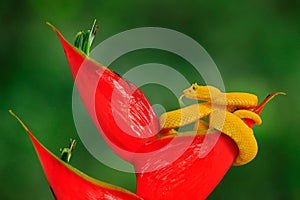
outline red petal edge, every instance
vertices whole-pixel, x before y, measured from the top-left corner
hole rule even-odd
[[[126,200],[141,200],[142,198],[122,188],[97,180],[87,175],[68,164],[64,162],[57,157],[47,149],[37,140],[27,127],[12,111],[8,111],[22,124],[29,136],[34,146],[51,189],[56,199],[61,200],[98,200],[103,199]]]

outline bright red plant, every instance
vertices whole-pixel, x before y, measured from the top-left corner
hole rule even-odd
[[[65,40],[58,30],[49,24],[57,34],[63,46],[77,89],[88,112],[99,131],[109,145],[120,157],[134,165],[137,172],[137,190],[135,194],[115,186],[91,178],[59,159],[40,144],[25,125],[12,113],[21,123],[29,135],[37,152],[49,184],[56,198],[65,200],[70,199],[76,200],[85,199],[137,199],[156,200],[161,199],[165,200],[178,199],[205,199],[222,179],[234,161],[238,153],[238,148],[232,139],[222,133],[211,151],[203,158],[199,158],[199,147],[207,135],[185,136],[177,137],[176,143],[171,143],[174,137],[158,138],[159,128],[159,123],[147,99],[136,86],[88,57]],[[161,162],[167,162],[172,155],[184,147],[187,143],[191,143],[185,151],[174,161],[161,167]],[[278,93],[273,93],[254,110],[259,114],[265,104]],[[145,156],[138,156],[140,153],[156,152]],[[246,123],[252,128],[253,122],[246,119]],[[212,138],[217,133],[211,133]]]
[[[102,182],[91,177],[78,170],[67,163],[63,161],[52,153],[41,144],[34,136],[25,124],[11,111],[10,112],[22,125],[28,134],[32,142],[37,153],[45,174],[49,184],[50,188],[53,193],[54,197],[59,200],[71,200],[104,199],[121,199],[119,200],[130,199],[134,200],[137,199],[142,199],[134,194],[126,190],[116,186]]]

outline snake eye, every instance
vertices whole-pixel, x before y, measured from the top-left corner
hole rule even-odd
[[[196,90],[198,85],[197,84],[193,84],[192,87],[193,90]]]

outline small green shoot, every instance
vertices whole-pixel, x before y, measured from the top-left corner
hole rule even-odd
[[[72,153],[76,145],[76,140],[70,139],[70,142],[69,147],[68,147],[61,149],[60,150],[61,154],[60,158],[65,162],[69,163],[72,155]]]
[[[87,30],[86,32],[82,31],[81,31],[77,33],[75,38],[74,45],[76,47],[82,51],[88,56],[89,56],[90,50],[90,48],[95,37],[97,30],[98,32],[99,27],[100,26],[96,25],[96,19],[95,19],[92,26],[91,30]]]

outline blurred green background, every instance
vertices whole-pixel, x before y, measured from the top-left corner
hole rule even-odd
[[[52,151],[59,155],[59,148],[67,145],[70,137],[78,139],[72,116],[72,91],[73,83],[64,53],[60,44],[54,33],[44,22],[49,21],[59,28],[68,40],[72,42],[77,31],[89,28],[93,19],[98,19],[100,30],[95,40],[96,44],[113,35],[131,28],[150,26],[170,28],[181,32],[193,38],[205,48],[214,60],[222,75],[227,91],[247,91],[258,95],[261,100],[268,94],[275,91],[286,91],[287,97],[280,96],[270,103],[262,113],[263,125],[255,129],[260,148],[257,158],[248,165],[241,167],[232,167],[208,199],[300,199],[300,137],[298,132],[300,107],[299,83],[300,73],[300,1],[292,0],[240,1],[236,0],[222,1],[198,1],[194,0],[178,2],[169,0],[161,1],[156,0],[148,1],[135,0],[127,1],[100,1],[68,0],[64,1],[52,0],[41,1],[31,0],[20,1],[12,0],[2,0],[0,9],[1,31],[0,116],[0,199],[7,200],[24,199],[53,199],[37,157],[29,139],[19,124],[6,112],[10,107],[23,119],[42,143]],[[135,191],[135,175],[119,172],[103,165],[91,156],[79,141],[71,164],[90,175],[99,179]],[[133,53],[117,62],[118,66],[134,66],[139,59],[141,64],[150,60],[143,61],[143,57]],[[162,104],[175,105],[177,99],[166,99],[161,96]],[[144,93],[151,99],[151,93],[157,92],[151,88]],[[161,58],[161,63],[168,61],[158,54],[156,58]],[[153,60],[160,63],[159,59]]]

